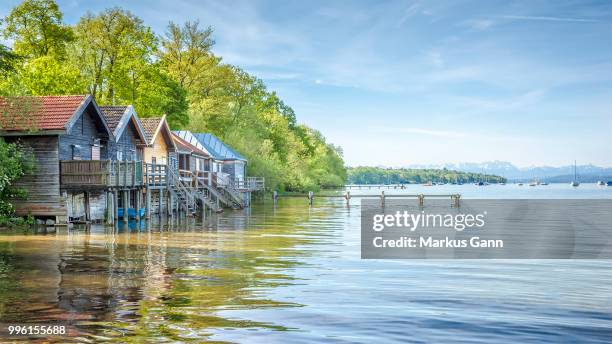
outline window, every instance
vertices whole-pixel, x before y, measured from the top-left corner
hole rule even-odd
[[[122,161],[123,159],[123,152],[121,151],[117,151],[117,159],[118,161]]]
[[[151,164],[156,164],[156,157],[152,157],[151,162],[153,163]]]
[[[82,148],[78,145],[72,145],[72,160],[81,160],[81,155],[80,148]]]

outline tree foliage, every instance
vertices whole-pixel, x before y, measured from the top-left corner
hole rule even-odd
[[[141,117],[166,115],[173,130],[183,128],[198,132],[211,132],[245,155],[249,161],[248,174],[266,177],[266,185],[272,189],[291,190],[303,190],[344,184],[346,176],[341,149],[326,142],[321,133],[297,122],[295,111],[282,101],[275,92],[268,90],[262,81],[238,67],[225,63],[210,51],[214,44],[212,27],[201,27],[197,20],[180,24],[170,22],[164,35],[159,38],[137,15],[118,7],[110,8],[97,13],[87,12],[73,27],[63,23],[61,11],[53,0],[25,0],[5,18],[4,35],[15,41],[13,49],[0,49],[0,95],[45,95],[91,93],[100,105],[133,104]]]
[[[351,184],[403,184],[426,183],[432,182],[437,183],[471,183],[480,181],[494,183],[506,182],[505,178],[499,176],[457,171],[445,169],[392,169],[373,167],[356,167],[352,168],[348,168],[348,182]]]
[[[0,137],[0,161],[3,161],[0,165],[0,226],[9,223],[14,213],[14,209],[9,200],[15,197],[22,197],[25,195],[24,191],[14,187],[12,183],[16,180],[34,169],[33,160],[31,154],[28,150],[13,143],[7,143]]]

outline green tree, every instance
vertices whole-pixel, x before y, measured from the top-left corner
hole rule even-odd
[[[34,170],[34,167],[32,155],[28,150],[13,143],[6,143],[3,138],[0,138],[0,161],[3,161],[0,165],[0,225],[5,225],[10,223],[14,213],[14,209],[10,201],[12,198],[26,196],[23,190],[16,188],[12,185],[15,181],[24,175]]]
[[[13,48],[16,53],[24,57],[33,58],[50,55],[64,56],[66,43],[72,40],[72,32],[71,28],[62,22],[63,16],[57,4],[52,0],[26,0],[13,9],[5,19],[4,37],[14,40]]]

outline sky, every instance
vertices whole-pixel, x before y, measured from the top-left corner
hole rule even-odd
[[[367,165],[399,167],[409,165],[504,160],[521,167],[537,165],[561,166],[574,163],[612,166],[612,2],[608,1],[314,1],[204,1],[190,0],[104,1],[58,0],[67,23],[75,23],[88,10],[94,12],[116,5],[130,10],[141,18],[159,34],[163,34],[169,21],[181,22],[198,19],[203,26],[212,25],[216,43],[212,50],[226,62],[237,65],[261,79],[297,112],[298,121],[321,131],[331,143],[342,147],[348,166]],[[0,5],[0,14],[4,16],[19,1],[5,0]]]

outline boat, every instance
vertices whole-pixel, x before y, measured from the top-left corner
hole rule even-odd
[[[525,184],[521,183],[516,184],[519,186],[523,186]]]
[[[542,182],[538,185],[542,185],[545,186],[550,184],[547,182]]]
[[[578,187],[580,184],[577,179],[577,169],[576,162],[575,160],[574,169],[574,179],[571,183],[570,185],[573,187]]]
[[[485,185],[485,183],[481,181],[479,181],[474,184],[474,185],[481,186]]]
[[[599,186],[604,186],[607,184],[603,181],[598,181],[597,184]]]
[[[607,184],[607,186],[612,186],[612,181],[608,181]]]
[[[431,186],[435,185],[433,182],[429,181],[429,182],[422,184],[425,186]]]

